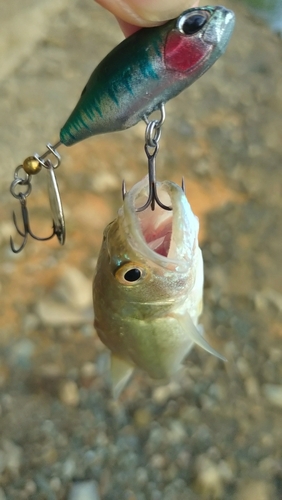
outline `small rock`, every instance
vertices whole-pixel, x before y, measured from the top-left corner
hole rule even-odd
[[[78,310],[82,310],[92,306],[92,282],[88,279],[77,269],[73,267],[67,267],[56,288],[56,290],[66,303]]]
[[[84,481],[82,482],[78,482],[72,485],[71,489],[68,496],[68,500],[100,500],[100,497],[95,481]]]
[[[235,477],[233,472],[230,466],[226,461],[222,460],[221,460],[218,465],[218,469],[220,476],[222,479],[224,483],[231,483],[234,479]]]
[[[115,175],[111,172],[107,170],[102,169],[98,171],[97,171],[94,178],[93,179],[93,190],[97,193],[101,193],[108,192],[116,190],[120,187],[120,181],[117,175]]]
[[[168,399],[170,395],[170,391],[168,385],[164,386],[157,387],[154,391],[153,390],[152,398],[155,403],[160,404],[164,404]]]
[[[152,416],[148,409],[144,408],[140,408],[136,410],[134,414],[134,422],[137,427],[145,427],[149,424],[152,419]]]
[[[282,385],[266,384],[264,384],[262,389],[265,397],[268,401],[269,402],[275,406],[282,408]]]
[[[150,464],[153,468],[159,469],[163,469],[164,468],[166,464],[166,460],[164,456],[160,454],[156,454],[151,457]]]
[[[272,289],[266,289],[259,292],[257,292],[254,297],[254,302],[257,309],[262,311],[266,309],[268,305],[269,304],[273,305],[277,310],[281,312],[282,310],[282,294]]]
[[[37,489],[36,483],[32,480],[28,480],[26,484],[25,485],[24,490],[27,494],[28,495],[32,495],[36,493]],[[1,496],[0,499],[1,500]]]
[[[274,496],[271,491],[270,485],[263,481],[256,480],[258,481],[250,480],[252,481],[247,481],[242,483],[239,487],[234,500],[273,500]]]
[[[173,420],[170,425],[170,429],[167,432],[167,438],[169,443],[175,444],[182,443],[185,438],[186,438],[187,434],[185,429],[182,423],[181,422],[177,420]]]
[[[5,469],[7,469],[12,475],[17,476],[19,475],[19,471],[22,461],[22,448],[13,443],[12,441],[4,439],[2,442],[2,450],[4,451],[5,455]]]
[[[156,388],[153,392],[152,397],[154,402],[158,404],[164,404],[171,396],[175,396],[179,393],[180,389],[180,385],[175,382],[170,382],[170,383],[164,386],[160,386]]]
[[[40,319],[44,324],[49,326],[58,327],[66,325],[80,325],[84,323],[88,320],[87,316],[81,312],[75,311],[70,305],[61,304],[56,301],[52,300],[45,300],[38,303],[36,311]]]
[[[50,480],[50,488],[56,493],[58,493],[60,491],[62,484],[60,478],[56,477],[55,477]]]
[[[239,372],[244,379],[249,376],[251,375],[251,371],[249,365],[245,359],[246,358],[240,357],[239,357],[236,364]]]
[[[62,402],[68,406],[75,407],[79,404],[79,393],[77,385],[74,381],[66,381],[61,385],[60,392],[60,398]]]
[[[142,467],[138,467],[136,471],[136,480],[138,484],[145,485],[148,481],[148,473],[146,469]]]
[[[258,381],[253,377],[252,376],[245,379],[245,387],[247,395],[252,398],[257,399],[259,398],[260,394]]]
[[[204,456],[199,456],[196,462],[196,487],[198,492],[205,498],[216,500],[223,498],[224,491],[222,478],[219,470],[217,466],[210,460]]]
[[[6,500],[7,497],[6,496],[4,491],[0,486],[0,500]]]
[[[269,476],[273,476],[278,472],[280,467],[279,460],[272,457],[266,457],[260,461],[259,464],[259,468],[264,474],[268,474]]]
[[[10,361],[11,365],[16,366],[18,366],[22,368],[29,368],[30,364],[31,358],[35,350],[35,345],[31,340],[27,339],[23,339],[16,343],[12,348],[9,361]]]
[[[96,376],[97,370],[95,364],[90,362],[88,362],[84,364],[81,369],[81,376],[86,379],[91,379]]]
[[[38,328],[39,322],[38,317],[34,314],[26,314],[22,320],[23,328],[25,334],[29,334],[29,333],[34,331]]]
[[[73,458],[69,458],[64,462],[63,467],[63,474],[66,478],[71,479],[72,479],[76,471],[76,463],[74,459]]]

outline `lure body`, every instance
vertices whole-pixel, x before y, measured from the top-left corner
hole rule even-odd
[[[142,212],[135,212],[136,205],[140,206],[148,190],[148,177],[134,186],[126,195],[123,204],[116,219],[106,227],[97,265],[93,287],[95,327],[100,339],[111,351],[113,394],[118,396],[136,366],[148,373],[150,377],[157,379],[169,379],[177,370],[195,342],[208,351],[218,356],[215,350],[209,346],[197,328],[199,316],[202,310],[203,286],[203,265],[202,254],[198,244],[198,220],[193,213],[185,195],[181,188],[172,182],[166,181],[158,184],[158,191],[165,202],[172,207],[172,211],[166,211],[157,206],[154,211],[149,208]]]
[[[202,75],[220,56],[225,50],[233,30],[235,19],[233,12],[223,7],[208,7],[187,10],[176,19],[172,20],[161,26],[142,29],[123,41],[106,56],[96,68],[90,77],[75,108],[60,132],[60,140],[64,145],[69,146],[74,144],[93,135],[126,129],[132,126],[159,107],[161,102],[165,102],[178,94]],[[197,16],[203,19],[202,26],[194,33],[187,33],[192,29],[188,27],[190,17]]]

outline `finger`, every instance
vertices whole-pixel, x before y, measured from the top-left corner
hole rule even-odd
[[[191,1],[183,0],[96,0],[99,4],[114,14],[119,19],[133,26],[151,26],[159,24],[167,20],[178,16],[182,11],[194,6],[198,6],[199,0],[189,0]]]
[[[139,30],[143,26],[138,26],[130,24],[123,20],[119,18],[117,18],[117,20],[123,33],[127,37]],[[162,24],[161,22],[160,24]]]

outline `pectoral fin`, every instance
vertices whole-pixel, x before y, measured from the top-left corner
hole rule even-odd
[[[113,396],[116,400],[124,388],[130,377],[134,369],[132,365],[118,357],[112,354],[111,357],[111,365],[112,387]]]
[[[184,315],[176,315],[178,320],[182,325],[191,340],[198,345],[208,352],[212,354],[220,359],[227,362],[226,358],[219,353],[213,348],[208,343],[198,329],[194,324],[188,312]]]

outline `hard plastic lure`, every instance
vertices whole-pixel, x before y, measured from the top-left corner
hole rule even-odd
[[[195,343],[214,355],[222,358],[206,341],[198,329],[198,319],[202,311],[203,285],[203,266],[202,253],[198,245],[198,218],[194,215],[181,187],[169,181],[158,183],[158,190],[163,200],[172,207],[172,211],[167,211],[158,206],[152,211],[148,208],[140,213],[135,209],[142,204],[147,197],[148,185],[148,176],[135,185],[126,195],[122,206],[116,219],[106,227],[97,265],[93,287],[95,327],[100,339],[111,350],[111,366],[114,397],[118,397],[135,367],[139,367],[155,379],[166,379],[172,376],[180,367],[185,357]]]
[[[187,10],[178,17],[159,27],[142,29],[125,40],[106,56],[93,72],[75,108],[60,132],[60,141],[53,146],[49,143],[44,154],[26,158],[21,166],[16,168],[10,191],[21,203],[23,223],[23,230],[19,229],[14,216],[14,221],[17,231],[24,239],[17,250],[11,241],[12,250],[19,253],[25,245],[29,233],[34,239],[41,240],[30,229],[26,199],[31,191],[31,179],[43,167],[53,174],[49,180],[49,195],[50,205],[53,216],[53,231],[50,238],[55,234],[62,245],[65,240],[65,227],[63,211],[54,170],[61,162],[57,148],[62,144],[70,146],[93,135],[126,129],[132,126],[158,108],[164,108],[164,103],[190,85],[209,69],[225,50],[233,30],[235,19],[234,12],[220,6],[215,7],[207,6]],[[51,162],[50,155],[55,157],[55,163]],[[23,169],[23,175],[18,173]],[[154,154],[151,158],[153,164]]]
[[[142,29],[126,39],[110,52],[95,69],[86,85],[76,106],[60,132],[60,140],[63,145],[70,146],[93,135],[126,129],[132,126],[159,107],[160,103],[168,101],[190,85],[209,69],[225,50],[233,30],[235,19],[233,12],[221,6],[188,9],[177,18],[161,26]]]

